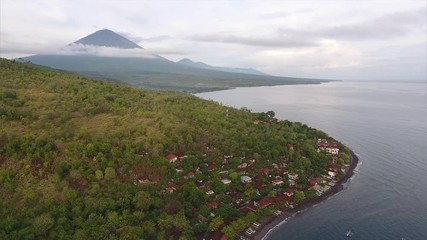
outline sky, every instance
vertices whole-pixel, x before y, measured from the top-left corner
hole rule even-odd
[[[261,1],[177,0],[171,1],[119,0],[0,0],[0,57],[14,58],[36,54],[51,53],[85,36],[102,29],[110,29],[137,43],[151,53],[155,53],[174,61],[186,58],[216,66],[254,68],[272,75],[343,80],[380,81],[418,81],[427,82],[427,0],[331,0],[313,1],[305,0]]]

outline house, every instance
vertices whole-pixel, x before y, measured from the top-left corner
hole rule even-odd
[[[225,179],[220,180],[224,183],[223,184],[227,185],[231,183],[231,180],[226,178],[227,179]]]
[[[245,174],[246,172],[246,168],[237,168],[236,171],[236,173],[241,174]]]
[[[188,174],[187,172],[186,178],[189,179],[194,177],[195,175],[195,173],[193,172],[189,172]]]
[[[311,177],[308,182],[308,186],[311,187],[313,187],[319,185],[322,181],[322,179],[321,178],[317,178]]]
[[[213,201],[209,203],[208,202],[207,207],[211,209],[216,208],[218,207],[218,203],[215,201]]]
[[[273,199],[269,197],[266,197],[262,199],[257,203],[256,204],[257,207],[263,209],[268,207],[274,204],[274,203]]]
[[[211,171],[216,170],[217,169],[215,164],[210,164],[212,165],[208,165],[208,170]]]
[[[175,163],[177,161],[178,157],[174,154],[168,154],[165,158],[171,163]]]
[[[228,240],[227,238],[221,231],[217,230],[218,231],[215,231],[210,239],[215,240]]]
[[[247,163],[243,163],[237,166],[239,168],[244,168],[248,167],[248,164]]]
[[[329,145],[328,141],[326,140],[328,139],[324,139],[320,138],[318,139],[317,140],[317,146],[324,145]]]
[[[256,190],[257,189],[259,191],[264,189],[266,186],[266,185],[260,182],[256,182],[254,186]]]
[[[171,183],[170,185],[170,189],[171,187],[174,191],[175,190],[179,187],[174,183]]]
[[[255,202],[252,201],[250,202],[245,206],[239,209],[242,213],[247,214],[251,212],[256,212],[257,208],[256,206],[257,206]]]
[[[299,177],[297,173],[293,172],[294,173],[290,173],[289,172],[288,177],[290,180],[294,180],[294,181],[298,180],[298,176]]]
[[[283,205],[286,200],[285,196],[283,195],[278,195],[280,196],[276,196],[274,199],[275,203],[281,206],[282,208],[283,206]]]
[[[317,148],[318,146],[317,152],[323,151],[326,150],[327,147],[329,147],[329,144],[326,139],[318,139],[317,144]]]
[[[241,183],[250,183],[252,180],[249,176],[241,176]]]
[[[338,169],[334,167],[329,167],[328,170],[328,175],[332,177],[335,177],[337,174],[338,173]]]
[[[209,196],[210,196],[214,194],[214,191],[210,190],[205,193]]]
[[[205,184],[204,184],[203,180],[200,180],[196,182],[196,186],[200,189],[201,188],[205,188]]]
[[[179,187],[175,184],[173,183],[163,191],[166,193],[172,193]]]
[[[241,198],[241,193],[236,192],[231,194],[230,195],[230,196],[236,204],[240,204],[243,200],[242,196]]]
[[[280,185],[284,183],[281,179],[276,179],[271,182],[273,186],[275,186]]]
[[[339,152],[339,148],[335,147],[327,147],[325,150],[329,153],[333,155],[337,155]]]
[[[282,173],[283,175],[287,175],[288,173],[288,171],[285,167],[283,170],[282,168]]]
[[[197,221],[200,223],[205,223],[208,219],[200,214],[197,216]]]
[[[265,175],[267,175],[269,173],[270,169],[269,168],[265,168],[261,170],[261,173]]]
[[[320,185],[316,185],[311,187],[310,188],[310,189],[314,189],[317,193],[319,193],[321,189],[321,186]]]
[[[336,154],[334,155],[332,155],[332,163],[335,164],[337,163],[338,159],[338,155]]]
[[[284,195],[288,197],[292,197],[294,195],[295,191],[295,189],[293,188],[287,188],[284,193]]]
[[[331,145],[330,143],[330,147],[333,147],[338,148],[341,146],[337,143],[332,143]]]

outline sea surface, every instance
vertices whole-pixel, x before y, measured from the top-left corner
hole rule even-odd
[[[265,239],[269,240],[294,239],[308,240],[313,239],[329,240],[348,239],[345,235],[350,228],[353,233],[352,239],[381,240],[386,239],[427,240],[427,83],[397,83],[331,82],[318,85],[292,85],[268,87],[240,88],[229,90],[197,94],[197,96],[207,99],[211,99],[236,108],[246,107],[256,112],[275,111],[276,117],[304,123],[312,127],[322,130],[351,148],[358,156],[360,160],[356,173],[346,185],[345,189],[327,200],[300,213],[274,229]]]

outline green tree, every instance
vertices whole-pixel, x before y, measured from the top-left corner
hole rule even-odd
[[[222,217],[220,216],[218,216],[213,219],[212,220],[208,227],[209,231],[214,231],[218,230],[219,227],[224,224],[224,221]]]
[[[223,205],[219,207],[217,211],[220,216],[225,219],[235,219],[239,217],[240,216],[240,212],[235,208],[229,205]]]
[[[269,118],[271,118],[275,117],[275,112],[270,110],[271,111],[267,111],[266,114]]]
[[[142,222],[143,237],[144,236],[146,238],[151,238],[156,236],[156,226],[154,222],[150,220],[149,220]]]
[[[308,199],[312,199],[316,197],[317,196],[316,194],[316,190],[312,189],[311,189],[305,192],[305,198]]]
[[[303,201],[304,199],[305,201],[305,195],[303,191],[296,191],[294,197],[294,201],[298,203]]]
[[[32,227],[36,235],[46,235],[48,231],[48,230],[52,228],[55,222],[51,215],[49,213],[45,213],[35,218],[32,223]]]
[[[105,170],[105,179],[110,180],[112,180],[116,178],[116,172],[114,168],[112,167],[106,167]]]
[[[138,191],[133,199],[133,202],[136,209],[142,210],[146,210],[154,203],[150,194],[144,191]]]
[[[101,180],[104,176],[101,170],[96,170],[95,173],[96,178],[99,180]]]
[[[194,182],[187,182],[183,187],[182,198],[183,196],[183,202],[187,202],[191,204],[196,207],[200,206],[206,199],[206,194],[197,187]]]
[[[239,173],[233,172],[229,174],[230,179],[234,180],[238,179],[239,175],[237,174]]]

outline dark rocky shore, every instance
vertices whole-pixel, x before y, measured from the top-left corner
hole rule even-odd
[[[354,175],[354,170],[358,164],[359,160],[353,151],[351,151],[351,161],[350,166],[344,177],[339,181],[332,187],[322,195],[312,199],[303,202],[295,206],[295,208],[285,211],[277,217],[271,216],[258,221],[262,224],[256,234],[250,239],[260,240],[266,237],[270,230],[274,228],[282,222],[287,220],[288,218],[293,216],[301,211],[306,209],[323,201],[344,189],[344,184]]]

